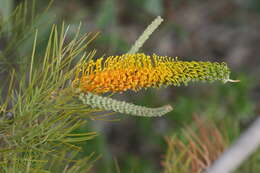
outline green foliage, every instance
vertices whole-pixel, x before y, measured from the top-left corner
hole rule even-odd
[[[1,108],[2,114],[0,122],[0,144],[1,148],[0,153],[0,172],[54,172],[63,170],[63,172],[86,172],[91,166],[92,161],[97,157],[92,154],[78,159],[81,148],[76,144],[94,138],[97,134],[94,132],[74,133],[75,130],[86,124],[86,120],[80,117],[83,116],[88,117],[90,110],[82,106],[74,96],[74,91],[69,88],[70,79],[72,79],[74,72],[74,64],[87,58],[94,53],[88,55],[84,52],[88,45],[96,36],[96,34],[86,34],[82,36],[79,35],[80,27],[79,27],[73,39],[68,40],[67,33],[69,28],[65,28],[64,23],[60,29],[55,25],[52,27],[44,55],[38,53],[37,49],[40,44],[37,40],[38,28],[33,32],[35,35],[33,45],[32,54],[24,58],[23,63],[14,66],[7,64],[13,52],[10,51],[22,45],[25,38],[33,30],[33,25],[29,25],[26,20],[27,16],[27,2],[18,6],[11,19],[19,20],[12,27],[11,34],[1,54],[1,63],[8,67],[9,75],[8,85],[2,85],[1,96]],[[5,31],[1,31],[3,37]],[[16,55],[18,60],[20,55]],[[5,91],[9,91],[5,96]]]

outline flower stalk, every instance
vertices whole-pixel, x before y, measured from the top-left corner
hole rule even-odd
[[[169,112],[173,109],[170,105],[166,105],[158,108],[149,108],[142,106],[135,105],[131,103],[129,103],[122,101],[118,101],[114,99],[97,95],[91,93],[87,93],[85,94],[81,93],[79,97],[79,98],[83,103],[84,104],[88,105],[93,108],[97,108],[107,110],[111,110],[116,112],[138,116],[147,117],[159,117]]]

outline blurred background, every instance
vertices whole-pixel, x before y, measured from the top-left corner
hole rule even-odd
[[[161,16],[165,20],[145,44],[139,52],[169,56],[189,61],[209,61],[226,62],[232,71],[230,79],[240,79],[241,83],[226,83],[200,84],[196,83],[186,86],[144,90],[137,93],[133,92],[124,93],[114,95],[119,99],[150,107],[156,107],[166,104],[174,105],[174,110],[166,116],[152,119],[131,117],[123,115],[113,115],[103,120],[91,120],[85,128],[78,129],[84,131],[95,130],[101,135],[92,140],[80,144],[83,148],[82,154],[86,155],[92,152],[102,156],[96,163],[92,172],[112,172],[134,173],[139,172],[156,173],[165,171],[165,161],[169,146],[166,139],[170,137],[180,135],[186,127],[194,125],[194,117],[202,117],[213,122],[223,129],[230,142],[253,121],[260,112],[260,60],[260,0],[217,0],[134,0],[130,1],[124,0],[54,0],[48,11],[38,21],[41,27],[48,29],[52,23],[60,23],[64,20],[66,25],[70,25],[70,32],[75,31],[81,21],[82,27],[82,33],[89,32],[101,32],[88,50],[97,49],[96,58],[105,55],[119,55],[127,52],[136,40],[156,16]],[[260,172],[260,168],[256,165],[260,162],[259,150],[237,172]],[[3,18],[7,18],[13,10],[22,0],[0,0],[0,9]],[[49,1],[35,1],[37,11],[48,7]],[[40,35],[42,41],[47,40],[48,32]],[[25,45],[20,53],[27,49],[32,45]]]

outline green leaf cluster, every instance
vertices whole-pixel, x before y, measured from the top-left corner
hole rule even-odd
[[[36,17],[34,5],[29,6],[27,1],[19,5],[7,21],[1,21],[0,34],[0,40],[3,40],[3,45],[0,52],[0,59],[1,71],[0,76],[5,82],[1,82],[1,93],[0,108],[1,112],[0,121],[0,172],[54,172],[59,171],[68,172],[85,172],[92,166],[92,162],[97,158],[94,153],[88,156],[80,156],[81,149],[77,144],[84,141],[90,140],[96,136],[96,132],[75,133],[75,130],[86,124],[86,119],[92,110],[82,106],[77,99],[75,99],[74,91],[70,88],[70,81],[73,76],[76,64],[91,57],[96,52],[85,53],[86,49],[89,44],[98,34],[90,34],[80,35],[80,25],[72,38],[68,36],[69,27],[53,25],[50,31],[49,38],[46,44],[40,40],[38,36],[41,31],[35,27]],[[24,55],[18,50],[22,49],[25,41],[33,42],[32,51],[23,51]],[[41,53],[43,47],[45,47],[44,54]],[[7,26],[11,28],[6,29]]]

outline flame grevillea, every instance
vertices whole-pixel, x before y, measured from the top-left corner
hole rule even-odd
[[[154,87],[159,87],[163,85],[171,85],[178,86],[182,84],[186,85],[192,81],[201,81],[210,82],[219,80],[225,82],[230,81],[229,77],[230,71],[226,64],[227,63],[187,61],[181,61],[176,58],[154,55],[151,56],[140,53],[136,54],[126,54],[119,56],[111,56],[105,59],[104,58],[100,58],[95,61],[91,60],[85,64],[81,64],[77,69],[76,76],[73,82],[73,86],[79,88],[83,92],[90,92],[98,94],[109,92],[122,92],[128,90],[138,91],[143,88]]]

